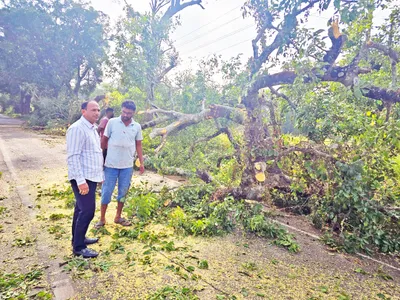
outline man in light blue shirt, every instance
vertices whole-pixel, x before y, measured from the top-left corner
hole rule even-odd
[[[100,220],[96,225],[97,228],[105,225],[106,221],[105,217],[108,205],[111,201],[112,194],[118,180],[117,211],[113,222],[125,226],[130,226],[131,222],[121,216],[125,197],[129,189],[133,172],[134,157],[137,152],[140,163],[140,174],[143,174],[144,170],[142,147],[142,132],[140,124],[133,120],[133,116],[136,110],[136,106],[133,101],[128,100],[122,103],[121,117],[110,119],[106,126],[104,134],[101,141],[101,145],[103,149],[108,149],[106,159],[104,166],[105,181],[102,187],[101,212]]]
[[[76,255],[81,255],[86,258],[95,257],[99,254],[95,251],[86,247],[86,245],[96,243],[98,239],[85,238],[86,233],[89,225],[94,216],[95,210],[95,200],[97,183],[103,181],[103,157],[100,145],[100,138],[96,128],[95,123],[99,117],[100,111],[98,103],[94,101],[86,102],[81,105],[82,117],[68,128],[66,139],[67,139],[67,153],[68,175],[76,200],[72,225],[72,237],[73,253]]]

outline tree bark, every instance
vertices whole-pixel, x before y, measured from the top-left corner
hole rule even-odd
[[[246,154],[244,159],[245,167],[242,175],[240,187],[234,192],[239,196],[244,196],[249,199],[260,200],[266,197],[268,187],[282,187],[290,185],[290,180],[283,173],[276,163],[276,156],[278,155],[279,145],[272,139],[268,126],[264,120],[267,113],[267,104],[265,98],[253,93],[248,95],[243,102],[247,109],[247,117],[245,125],[245,152]],[[265,180],[261,181],[256,179],[256,174],[262,172],[265,176]],[[272,162],[267,166],[266,161]]]
[[[23,115],[26,115],[30,113],[30,107],[31,103],[32,95],[29,94],[25,92],[21,92],[20,100],[19,111],[17,111]]]

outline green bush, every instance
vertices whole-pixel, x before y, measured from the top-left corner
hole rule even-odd
[[[334,194],[327,194],[321,201],[318,208],[315,212],[316,220],[322,219],[324,223],[330,224],[332,230],[337,232],[345,250],[349,252],[353,252],[363,250],[370,253],[376,250],[386,253],[392,253],[400,251],[400,216],[393,211],[387,210],[383,207],[371,197],[375,190],[368,179],[369,175],[365,173],[364,165],[362,161],[357,161],[352,164],[335,163],[337,167],[336,186]]]
[[[33,111],[29,118],[28,125],[33,126],[44,127],[49,129],[56,128],[66,128],[70,124],[76,121],[80,116],[80,105],[83,101],[74,99],[66,95],[62,94],[57,98],[43,97],[32,101]]]
[[[160,206],[159,198],[153,193],[146,191],[142,189],[131,189],[125,198],[125,205],[124,209],[127,213],[129,217],[135,216],[136,215],[139,219],[143,220],[147,220],[151,218],[155,213]]]

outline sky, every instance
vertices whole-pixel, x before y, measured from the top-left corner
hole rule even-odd
[[[200,59],[214,53],[221,54],[225,58],[229,58],[235,56],[239,53],[243,53],[248,58],[251,54],[251,40],[256,34],[256,29],[254,21],[250,18],[244,19],[242,17],[240,8],[244,4],[245,0],[203,0],[204,10],[198,5],[185,8],[180,14],[181,24],[171,36],[175,43],[176,48],[180,55],[181,63],[180,68],[184,68],[191,65],[195,66]],[[109,15],[114,20],[123,13],[122,8],[124,4],[124,0],[91,0],[93,7]],[[149,10],[149,0],[127,0],[133,7],[136,11],[143,12]]]
[[[222,56],[225,60],[242,53],[243,62],[247,61],[252,54],[251,40],[256,36],[256,26],[254,20],[250,17],[243,19],[241,9],[246,0],[205,0],[202,2],[204,9],[197,5],[186,8],[180,13],[181,24],[172,35],[176,48],[180,55],[180,64],[177,68],[177,71],[186,68],[196,68],[198,61],[215,53]],[[114,21],[123,14],[124,0],[90,0],[95,9],[100,10],[109,15],[112,21]],[[306,27],[318,29],[327,29],[327,22],[332,15],[333,11],[324,11],[321,15],[316,11],[311,13]],[[140,12],[144,12],[149,10],[149,0],[126,0],[136,10]],[[389,12],[378,12],[376,17],[382,20]]]

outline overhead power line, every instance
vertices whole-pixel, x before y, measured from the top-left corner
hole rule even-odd
[[[176,41],[180,40],[185,37],[188,36],[204,27],[209,25],[220,19],[224,16],[228,14],[233,11],[242,6],[243,5],[239,5],[226,12],[219,16],[215,19],[201,26],[186,34],[182,36],[177,38]]]
[[[238,33],[250,28],[254,27],[254,23],[243,28],[241,28],[237,30],[222,36],[208,43],[206,43],[187,52],[188,53],[196,52],[197,51],[203,48],[220,41],[225,39]],[[185,55],[184,53],[183,55]]]
[[[227,22],[220,25],[219,25],[213,29],[195,37],[194,38],[194,39],[188,41],[181,44],[178,43],[176,46],[184,46],[189,44],[199,39],[200,38],[205,36],[225,26],[226,25],[231,23],[236,20],[241,18],[241,16],[240,16],[238,17],[237,17],[228,21]]]
[[[248,42],[252,40],[252,38],[248,39],[247,39],[238,43],[232,45],[222,49],[215,52],[214,52],[215,54],[218,53],[222,52],[226,50],[234,47],[238,45],[242,44],[246,42]]]

